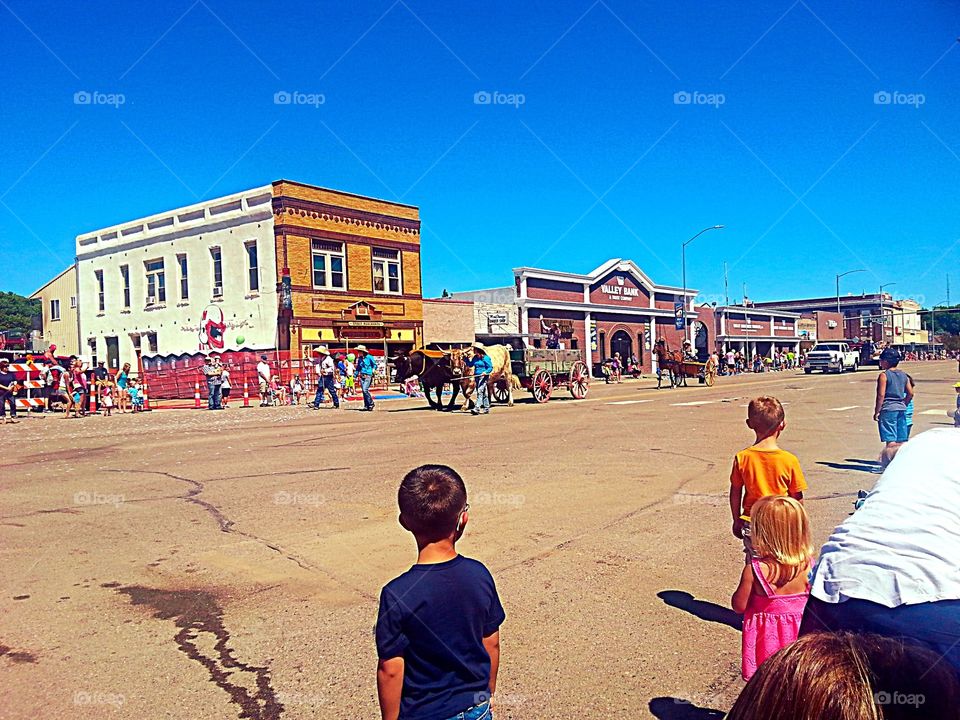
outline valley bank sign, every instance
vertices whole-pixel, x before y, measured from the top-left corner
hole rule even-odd
[[[633,298],[640,296],[639,288],[626,285],[623,277],[618,276],[616,279],[616,284],[601,284],[600,289],[606,299],[611,301],[632,302]]]

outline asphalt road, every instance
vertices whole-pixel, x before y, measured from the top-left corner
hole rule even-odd
[[[721,378],[716,386],[656,391],[648,381],[594,387],[584,402],[563,396],[538,407],[522,392],[514,408],[496,407],[489,417],[429,412],[421,401],[382,402],[375,413],[235,408],[219,413],[185,410],[78,420],[46,417],[0,427],[0,559],[0,718],[376,718],[374,626],[379,588],[415,561],[415,545],[397,523],[396,488],[405,471],[424,462],[449,463],[466,477],[472,515],[459,551],[483,561],[493,572],[506,610],[497,703],[498,719],[653,717],[683,720],[721,716],[739,692],[739,631],[727,603],[738,579],[741,549],[731,532],[726,497],[731,456],[753,440],[744,423],[746,401],[759,394],[774,394],[785,403],[788,425],[781,444],[798,455],[811,485],[808,503],[818,544],[850,510],[855,492],[877,480],[869,470],[881,447],[871,417],[875,371],[839,376],[783,374]],[[917,431],[948,422],[944,412],[954,405],[954,363],[906,364],[918,384]]]

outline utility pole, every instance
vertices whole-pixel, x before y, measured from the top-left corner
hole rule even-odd
[[[728,269],[727,264],[728,263],[724,262],[724,277],[725,299],[725,306],[729,306],[729,296],[728,273]]]
[[[747,303],[747,285],[744,281],[742,284],[742,303],[745,307]]]
[[[946,301],[948,307],[951,303],[950,300],[950,278],[949,273],[946,276]]]

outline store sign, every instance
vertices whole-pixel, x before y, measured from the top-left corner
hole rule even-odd
[[[598,349],[598,343],[597,328],[596,321],[591,320],[590,325],[590,346],[592,351],[596,352]]]
[[[608,300],[631,302],[633,297],[639,297],[639,289],[635,287],[618,284],[603,284],[600,291],[606,296]]]
[[[594,303],[611,305],[634,304],[642,302],[647,297],[631,275],[617,274],[607,278],[602,284],[590,286],[590,301]]]
[[[742,323],[735,323],[731,323],[732,328],[742,333],[746,333],[757,332],[763,330],[763,326],[748,322]]]
[[[507,313],[503,312],[490,312],[487,317],[489,324],[494,325],[504,325],[508,323],[508,317]]]
[[[685,328],[685,319],[684,302],[674,302],[675,325],[675,329],[682,330]]]

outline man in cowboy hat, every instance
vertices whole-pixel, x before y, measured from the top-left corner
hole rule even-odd
[[[9,360],[5,358],[0,359],[0,418],[7,423],[18,423],[17,416],[16,401],[15,397],[18,388],[16,376],[9,368]],[[11,411],[11,416],[8,421],[6,417],[6,408],[9,403]]]
[[[313,409],[319,409],[323,401],[325,390],[329,391],[335,410],[340,407],[338,394],[335,387],[334,380],[335,365],[328,349],[325,345],[320,345],[315,351],[317,358],[315,365],[317,376],[317,388],[314,402],[306,407]]]
[[[374,399],[370,392],[370,388],[372,380],[377,368],[376,360],[370,355],[366,346],[361,344],[356,346],[354,350],[357,355],[356,373],[360,381],[364,404],[363,411],[373,411],[375,406]]]
[[[266,354],[260,354],[260,361],[256,366],[258,385],[258,389],[260,397],[260,406],[265,407],[269,405],[270,389],[270,383],[272,371],[267,361],[268,357]]]
[[[472,367],[477,394],[475,406],[471,411],[472,415],[489,414],[490,406],[488,383],[488,379],[493,370],[493,364],[486,352],[485,346],[479,342],[472,343],[473,356],[465,361],[468,366]]]

